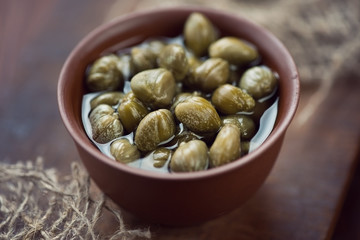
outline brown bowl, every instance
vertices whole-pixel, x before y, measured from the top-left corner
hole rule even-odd
[[[172,225],[189,225],[215,218],[240,206],[254,194],[264,182],[272,168],[280,150],[285,133],[295,113],[299,99],[299,82],[297,70],[293,60],[287,50],[279,40],[266,30],[241,17],[210,9],[193,7],[176,7],[140,12],[121,17],[97,28],[84,38],[71,53],[64,65],[58,82],[58,100],[60,112],[65,125],[73,139],[83,162],[92,178],[100,188],[106,194],[121,207],[141,218],[151,222]],[[219,28],[222,34],[235,36],[248,40],[256,45],[266,64],[280,75],[278,113],[274,129],[267,139],[259,148],[238,160],[217,168],[192,173],[164,174],[133,168],[119,163],[104,155],[94,146],[85,133],[81,118],[81,107],[82,97],[85,92],[84,87],[84,74],[86,67],[103,53],[115,49],[132,46],[150,37],[163,36],[174,36],[181,34],[185,20],[194,11],[203,13]]]

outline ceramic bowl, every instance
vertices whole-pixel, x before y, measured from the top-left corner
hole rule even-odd
[[[299,82],[297,70],[294,61],[285,47],[275,36],[263,28],[242,17],[211,9],[194,7],[175,7],[139,12],[120,17],[95,29],[81,40],[68,57],[63,67],[59,78],[58,89],[58,103],[62,119],[76,146],[83,163],[92,178],[101,190],[122,208],[142,219],[151,222],[170,225],[191,225],[215,218],[239,207],[252,196],[262,185],[271,171],[280,150],[287,129],[295,113],[299,99]],[[119,163],[101,153],[92,143],[85,133],[81,118],[81,107],[82,97],[85,92],[84,85],[84,73],[88,64],[92,62],[103,53],[131,46],[151,37],[164,36],[176,36],[182,33],[184,23],[189,14],[196,11],[205,14],[220,31],[222,35],[236,36],[249,41],[256,45],[265,63],[279,74],[279,92],[278,113],[273,130],[267,139],[259,148],[240,159],[220,167],[199,172],[172,174],[163,174],[134,168]]]

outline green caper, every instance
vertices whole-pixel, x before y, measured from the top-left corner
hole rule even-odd
[[[197,67],[194,73],[194,78],[193,83],[195,87],[199,88],[205,92],[210,92],[212,91],[221,85],[226,83],[229,77],[229,64],[224,60],[220,58],[210,58]]]
[[[247,112],[251,112],[255,106],[255,100],[248,94],[243,91],[239,88],[229,84],[224,84],[216,89],[213,94],[211,100],[217,110],[224,114],[234,114],[241,111]]]
[[[122,101],[117,110],[118,111],[120,120],[123,125],[125,129],[128,133],[133,132],[143,118],[147,115],[149,111],[147,109],[141,101],[134,97],[135,98],[128,98]]]
[[[172,105],[170,109],[173,112],[178,104],[185,101],[185,100],[194,96],[192,93],[187,92],[183,92],[178,94],[174,97]]]
[[[209,50],[209,55],[212,57],[221,58],[227,60],[231,64],[238,65],[242,65],[247,64],[257,59],[259,54],[255,48],[246,42],[238,38],[232,37],[223,37],[210,45]]]
[[[121,92],[106,92],[99,95],[90,101],[91,110],[92,109],[93,109],[99,105],[101,104],[105,104],[113,106],[118,104],[124,96],[125,94]]]
[[[110,115],[104,115],[101,117],[97,119],[97,121],[92,124],[92,136],[95,141],[99,143],[106,143],[110,141],[123,135],[123,127],[120,121],[117,113],[114,113]]]
[[[250,142],[248,141],[241,141],[241,155],[243,156],[247,154],[248,154],[250,147]]]
[[[232,124],[225,124],[221,129],[216,137],[215,141],[210,148],[209,159],[210,167],[217,167],[233,161],[239,158],[241,153],[241,148],[240,131],[238,127]]]
[[[159,55],[162,50],[166,45],[164,42],[157,40],[153,40],[149,42],[147,47],[157,56],[159,56]]]
[[[188,62],[185,51],[183,47],[177,44],[170,44],[163,48],[158,57],[158,63],[160,67],[167,69],[172,73],[176,81],[181,81],[186,76],[189,67]]]
[[[269,68],[264,66],[260,67],[256,66],[249,69],[245,72],[241,78],[239,85],[241,89],[243,89],[255,99],[259,99],[267,96],[274,91],[277,85],[277,79],[273,73]]]
[[[210,102],[201,97],[195,96],[190,98],[189,98],[182,102],[177,105],[175,109],[175,114],[178,120],[184,124],[188,129],[197,133],[204,133],[215,132],[219,129],[221,125],[221,121],[219,116],[215,109]]]
[[[117,67],[123,74],[125,82],[130,80],[129,78],[134,75],[136,71],[135,68],[134,64],[130,55],[124,54],[119,56],[119,60],[117,64]]]
[[[136,72],[139,72],[150,69],[155,68],[157,65],[156,61],[157,57],[155,53],[148,48],[143,48],[135,47],[131,49],[131,56],[132,62],[134,65]]]
[[[160,109],[150,113],[143,118],[140,122],[137,128],[135,135],[135,142],[139,150],[144,151],[151,151],[155,149],[161,143],[168,140],[174,136],[175,130],[175,123],[172,114],[169,110],[165,109]]]
[[[109,90],[111,91],[122,88],[124,84],[124,81],[122,73],[117,66],[119,59],[116,55],[112,54],[110,55],[104,56],[95,61],[91,67],[88,76],[86,80],[87,86],[90,91],[100,91]]]
[[[184,36],[185,42],[187,47],[192,50],[195,55],[200,56],[205,55],[210,44],[217,39],[217,32],[215,28],[207,17],[200,13],[192,13],[187,19],[184,28]]]
[[[175,81],[171,72],[163,68],[157,68],[159,69],[154,69],[143,71],[135,75],[131,80],[131,88],[136,97],[140,100],[145,104],[149,106],[153,109],[164,108],[170,105],[175,94]]]
[[[154,161],[153,166],[157,168],[160,168],[164,166],[166,162],[170,159],[172,154],[172,150],[162,147],[155,149],[152,155]]]
[[[140,158],[140,153],[137,148],[136,145],[130,143],[128,139],[124,138],[120,138],[122,139],[115,140],[110,146],[110,152],[111,154],[118,162],[127,163],[134,161]]]
[[[105,115],[111,115],[116,111],[109,105],[105,104],[101,104],[97,106],[90,112],[89,118],[90,122],[92,125],[100,118]]]
[[[250,139],[255,135],[256,131],[256,127],[255,123],[253,119],[247,115],[241,114],[237,114],[233,115],[229,115],[222,118],[222,121],[223,125],[228,124],[233,124],[237,126],[240,130],[242,139]]]
[[[173,155],[170,162],[170,168],[172,172],[188,172],[199,171],[207,169],[208,163],[208,149],[206,145],[203,141],[199,140],[193,140],[186,143],[182,143],[176,150]]]

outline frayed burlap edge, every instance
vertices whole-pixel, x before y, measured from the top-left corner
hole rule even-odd
[[[107,239],[113,240],[118,239],[151,239],[151,234],[149,229],[128,229],[125,224],[120,210],[110,206],[109,201],[103,194],[99,194],[95,197],[90,192],[91,181],[87,173],[78,163],[74,162],[71,165],[72,174],[68,176],[59,177],[55,169],[44,169],[44,160],[40,157],[34,162],[29,161],[25,163],[9,164],[0,163],[0,239]],[[96,227],[101,217],[105,212],[112,214],[118,223],[118,227],[116,231],[110,234],[101,232]]]

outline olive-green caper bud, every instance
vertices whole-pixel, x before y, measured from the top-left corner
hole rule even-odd
[[[100,104],[91,111],[89,117],[90,122],[92,125],[100,118],[105,115],[112,115],[115,111],[110,105],[104,104]]]
[[[157,168],[160,168],[164,166],[166,162],[170,159],[172,154],[172,150],[162,147],[155,149],[152,155],[154,161],[153,166]]]
[[[250,112],[254,109],[255,105],[255,101],[250,95],[243,91],[239,88],[229,84],[224,84],[216,89],[214,92],[211,100],[217,110],[224,114],[234,114],[242,111],[246,112]]]
[[[184,28],[184,36],[185,42],[187,47],[192,50],[195,55],[199,56],[206,55],[209,45],[217,39],[217,32],[215,28],[207,17],[200,13],[192,13],[187,19]]]
[[[208,163],[208,149],[206,145],[203,141],[199,140],[193,140],[186,143],[182,143],[176,150],[173,155],[170,162],[170,168],[172,172],[188,172],[199,171],[207,169]]]
[[[148,113],[149,112],[142,102],[136,98],[131,98],[133,99],[126,99],[122,101],[117,110],[118,111],[120,120],[123,125],[125,129],[128,133],[133,132],[140,122]]]
[[[247,154],[248,154],[250,147],[250,142],[248,141],[241,141],[241,155],[243,156]]]
[[[159,55],[162,50],[166,45],[164,42],[157,40],[153,40],[149,42],[147,47],[157,56],[159,56]]]
[[[123,127],[120,121],[117,113],[114,113],[110,115],[104,115],[101,117],[97,119],[97,121],[92,124],[92,136],[95,141],[99,143],[106,143],[110,141],[123,135]]]
[[[185,92],[177,94],[175,97],[174,97],[172,105],[170,109],[172,111],[174,111],[176,107],[179,103],[184,102],[185,100],[194,96],[192,93]]]
[[[136,71],[139,72],[146,70],[155,68],[157,65],[156,61],[157,57],[155,53],[153,53],[150,49],[146,48],[143,48],[135,47],[131,49],[131,54],[132,62],[134,65]]]
[[[117,68],[122,72],[124,77],[124,81],[129,81],[131,76],[133,76],[135,73],[136,72],[134,64],[130,55],[125,54],[120,56],[119,55],[119,60],[117,64]]]
[[[157,68],[159,69],[154,69],[143,71],[135,75],[131,80],[131,88],[136,97],[145,104],[149,106],[153,109],[164,108],[170,105],[175,94],[175,81],[171,72],[163,68]]]
[[[209,156],[210,162],[210,167],[217,167],[233,161],[239,158],[241,153],[241,148],[240,131],[238,127],[232,124],[225,124],[221,129],[216,137],[215,141],[210,148]]]
[[[155,149],[161,143],[168,140],[174,136],[175,130],[175,123],[172,114],[169,110],[165,109],[160,109],[150,113],[143,118],[140,122],[136,131],[135,136],[135,142],[139,150],[144,151],[151,151]]]
[[[221,121],[219,116],[215,109],[210,102],[201,97],[195,96],[190,98],[189,98],[182,102],[177,105],[175,109],[175,114],[178,120],[181,122],[190,130],[197,133],[204,133],[215,132],[219,129],[221,125]]]
[[[249,69],[242,76],[239,84],[240,88],[244,89],[247,93],[251,95],[253,98],[258,99],[265,97],[272,93],[275,89],[277,84],[277,79],[271,70],[267,67],[260,67],[256,66]]]
[[[99,95],[90,101],[91,110],[92,109],[93,109],[99,105],[102,104],[106,104],[112,106],[117,105],[121,100],[124,96],[125,94],[121,92],[106,92]]]
[[[158,57],[158,61],[159,67],[161,67],[169,70],[173,75],[176,81],[181,81],[185,77],[188,72],[188,68],[189,68],[188,62],[185,51],[183,47],[177,44],[170,44],[163,48]]]
[[[255,48],[249,44],[242,40],[234,37],[224,37],[211,44],[209,48],[209,55],[212,57],[221,58],[227,60],[231,64],[238,65],[242,65],[247,64],[257,59],[259,54]]]
[[[250,117],[246,115],[242,114],[236,114],[234,115],[229,115],[222,118],[222,121],[223,125],[228,124],[233,124],[237,126],[240,130],[241,134],[241,139],[250,139],[255,135],[256,131],[256,126],[254,120]]]
[[[140,153],[137,148],[136,145],[130,143],[128,139],[124,138],[120,138],[122,139],[115,140],[110,146],[110,152],[111,154],[118,162],[127,163],[134,161],[140,158]]]
[[[194,74],[195,76],[194,83],[195,87],[199,88],[205,92],[210,92],[212,91],[221,85],[226,83],[228,79],[229,75],[229,64],[224,60],[220,58],[210,58],[204,62],[198,67],[196,69]]]
[[[108,90],[112,91],[123,87],[124,81],[122,73],[117,66],[119,60],[117,56],[113,54],[110,55],[101,57],[102,58],[97,59],[91,67],[89,73],[86,80],[87,86],[90,91],[103,91]]]

